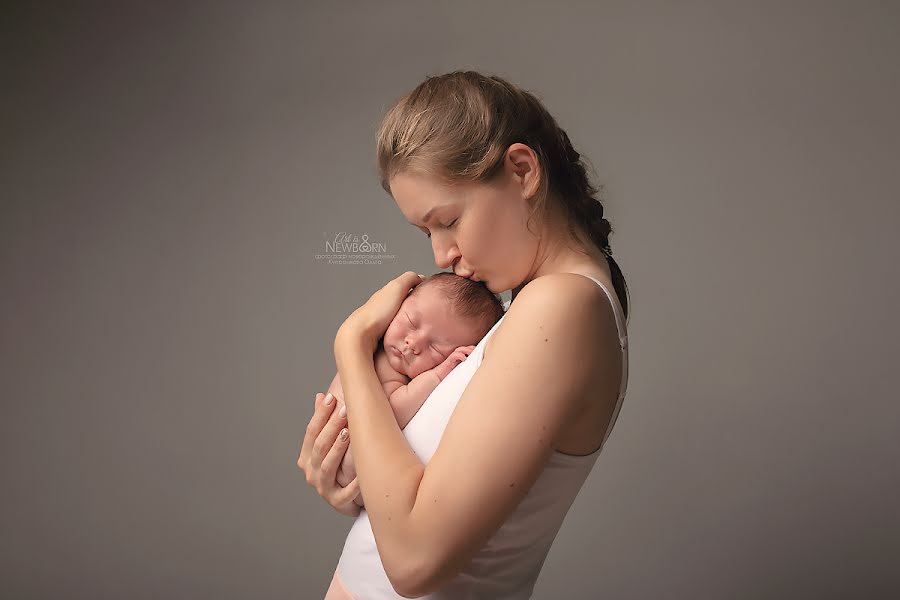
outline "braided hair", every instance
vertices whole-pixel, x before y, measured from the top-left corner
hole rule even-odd
[[[603,185],[596,187],[590,183],[584,159],[574,147],[565,131],[557,125],[556,132],[560,150],[556,167],[565,175],[555,180],[569,217],[569,230],[574,236],[576,224],[581,224],[591,241],[605,256],[611,273],[612,281],[626,316],[628,315],[627,288],[623,274],[613,255],[608,236],[614,231],[609,220],[604,217],[604,206],[597,196],[605,190]]]

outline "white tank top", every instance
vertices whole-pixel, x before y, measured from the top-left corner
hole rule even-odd
[[[588,455],[570,455],[554,450],[546,466],[521,502],[500,528],[476,554],[468,566],[438,591],[422,597],[433,600],[516,600],[529,598],[549,550],[571,505],[591,470],[616,422],[626,390],[628,374],[628,355],[626,321],[618,298],[597,279],[586,275],[606,292],[614,309],[622,353],[622,376],[618,400],[600,448]],[[481,363],[486,342],[503,320],[505,314],[481,340],[467,359],[454,368],[436,388],[402,431],[411,447],[423,464],[427,464],[435,451],[452,412],[472,376]],[[404,600],[394,590],[383,568],[366,509],[361,509],[347,536],[337,568],[341,582],[354,600]]]

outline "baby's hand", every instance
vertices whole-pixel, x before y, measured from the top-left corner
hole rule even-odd
[[[466,359],[470,353],[474,350],[475,346],[460,346],[453,351],[435,370],[440,380],[443,380],[455,367]]]

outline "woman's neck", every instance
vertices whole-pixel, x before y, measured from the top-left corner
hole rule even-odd
[[[581,228],[576,228],[576,237],[572,237],[569,231],[569,222],[567,214],[552,210],[545,213],[543,232],[537,251],[537,257],[530,273],[521,284],[512,290],[512,302],[528,282],[540,277],[555,273],[578,273],[597,277],[611,284],[611,274],[606,254],[599,249]]]
[[[606,256],[603,252],[592,245],[587,249],[588,255],[566,246],[553,252],[548,252],[539,263],[537,263],[531,274],[518,286],[512,290],[511,301],[514,301],[519,292],[531,281],[540,277],[556,273],[576,273],[594,276],[611,283],[611,274]]]

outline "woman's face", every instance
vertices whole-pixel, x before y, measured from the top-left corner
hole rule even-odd
[[[478,323],[474,320],[460,318],[452,311],[450,303],[434,285],[415,291],[406,298],[384,334],[383,346],[392,367],[412,378],[442,363],[457,347],[477,344]]]
[[[507,150],[503,168],[494,181],[488,183],[468,184],[446,187],[426,175],[399,173],[391,179],[390,186],[393,198],[407,220],[430,237],[435,263],[441,269],[452,268],[455,274],[477,281],[483,281],[492,292],[499,293],[516,287],[529,276],[534,266],[538,249],[538,237],[528,231],[526,224],[531,208],[529,200],[536,189],[536,159],[532,149],[522,144],[514,144]],[[537,218],[532,223],[532,230],[536,231]]]

